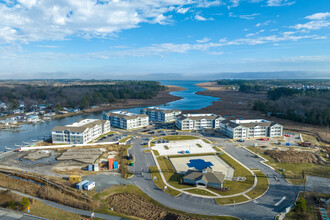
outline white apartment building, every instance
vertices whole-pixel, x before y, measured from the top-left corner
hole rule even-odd
[[[52,129],[52,142],[55,143],[79,144],[85,144],[96,139],[100,136],[109,132],[110,132],[110,123],[108,120],[88,119],[83,119],[72,124],[64,126],[57,126]]]
[[[223,133],[227,136],[233,139],[241,139],[261,137],[281,137],[283,134],[283,126],[279,124],[267,120],[261,119],[254,119],[250,120],[225,120],[221,122],[220,127],[220,131]]]
[[[181,114],[177,116],[176,117],[176,126],[181,130],[195,130],[214,129],[219,129],[220,127],[220,122],[225,119],[224,118],[218,115],[212,114]]]
[[[129,130],[132,129],[144,127],[149,125],[149,119],[148,115],[144,114],[136,114],[125,111],[115,111],[117,112],[104,113],[103,115],[103,119],[108,120],[110,120],[111,124],[111,126],[116,127],[123,129]]]
[[[175,116],[181,114],[181,111],[177,109],[161,109],[157,107],[152,107],[148,108],[145,108],[141,109],[141,113],[143,114],[147,114],[149,116],[149,120],[152,121],[156,121],[166,123],[175,121]]]

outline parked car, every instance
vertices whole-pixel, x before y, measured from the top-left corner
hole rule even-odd
[[[285,133],[285,137],[290,137],[292,135],[286,134]]]

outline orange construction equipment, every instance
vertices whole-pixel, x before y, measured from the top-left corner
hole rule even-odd
[[[113,158],[110,158],[108,164],[108,169],[111,170],[113,169]]]

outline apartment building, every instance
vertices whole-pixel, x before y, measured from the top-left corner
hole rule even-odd
[[[53,128],[51,133],[52,137],[52,142],[55,143],[80,144],[85,144],[96,139],[100,136],[109,132],[110,132],[110,123],[108,120],[88,119],[83,119],[72,124],[64,126],[57,126]]]
[[[218,115],[212,114],[181,114],[177,116],[176,117],[176,126],[181,130],[195,130],[214,129],[219,129],[220,127],[220,122],[225,119],[224,118]]]
[[[227,136],[233,139],[241,139],[261,137],[281,137],[283,134],[283,126],[279,124],[267,120],[261,119],[254,119],[250,120],[225,120],[221,122],[220,127],[220,131],[223,133]]]
[[[141,113],[144,114],[148,115],[150,121],[154,121],[166,123],[175,121],[175,116],[181,114],[181,111],[177,109],[161,109],[157,107],[152,107],[148,108],[145,108],[141,109]]]
[[[111,126],[120,128],[128,130],[147,126],[149,125],[149,119],[148,115],[144,114],[136,114],[125,111],[115,111],[117,112],[104,113],[103,115],[103,119],[108,120],[111,122]]]

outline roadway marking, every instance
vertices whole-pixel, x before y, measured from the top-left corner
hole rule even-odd
[[[283,196],[280,201],[279,201],[274,205],[277,206],[281,203],[286,199],[286,196]]]

